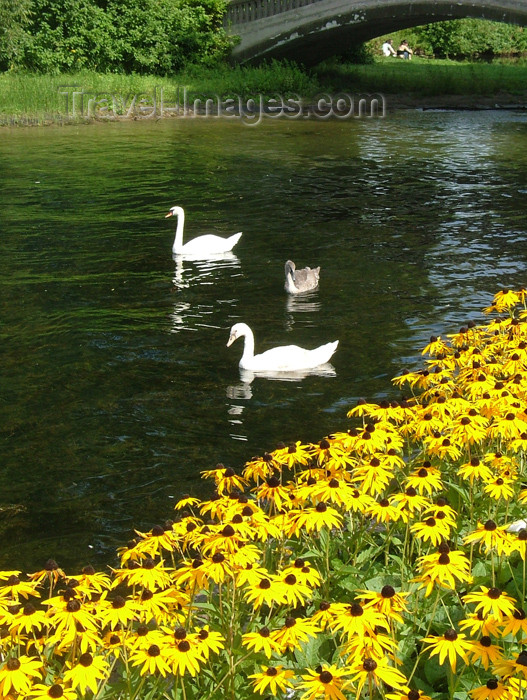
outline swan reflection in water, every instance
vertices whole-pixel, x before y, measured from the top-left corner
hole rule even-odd
[[[193,259],[189,255],[173,255],[176,266],[172,280],[175,291],[182,292],[186,289],[198,285],[214,285],[218,278],[227,271],[231,271],[229,276],[234,277],[241,275],[240,259],[234,254],[229,252],[222,254],[215,255],[207,258]],[[198,330],[194,326],[196,322],[206,316],[210,316],[213,312],[210,306],[205,304],[196,306],[187,301],[182,300],[182,296],[178,295],[178,299],[174,304],[172,312],[169,316],[171,321],[171,333],[177,333],[184,329],[189,330]],[[195,322],[190,324],[191,319]]]
[[[212,255],[206,258],[194,258],[189,255],[172,255],[176,265],[173,280],[173,285],[179,289],[188,288],[192,283],[203,284],[213,284],[217,278],[217,273],[225,269],[233,271],[239,270],[240,266],[240,260],[232,251],[227,253]],[[184,263],[189,263],[186,267]]]
[[[239,426],[243,425],[242,415],[248,401],[253,397],[253,393],[251,385],[255,378],[260,378],[278,381],[297,382],[309,376],[315,376],[336,377],[336,371],[331,363],[326,363],[315,368],[305,370],[284,372],[286,371],[264,371],[254,372],[249,370],[239,369],[241,382],[238,384],[226,386],[226,397],[233,402],[228,404],[229,423]],[[245,435],[231,433],[231,438],[245,441],[249,438]]]
[[[286,307],[287,314],[285,322],[285,327],[287,331],[292,331],[295,324],[294,313],[312,313],[318,317],[321,308],[321,304],[318,298],[318,290],[312,290],[314,291],[293,295],[287,294]],[[313,327],[317,324],[313,321]]]

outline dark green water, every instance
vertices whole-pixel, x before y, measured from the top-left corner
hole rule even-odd
[[[0,292],[1,373],[0,396],[0,567],[35,570],[50,556],[70,571],[89,562],[99,566],[113,562],[115,547],[129,539],[134,527],[145,529],[172,516],[174,499],[188,492],[205,495],[211,491],[199,474],[220,462],[238,469],[252,456],[275,448],[279,441],[316,440],[347,425],[346,413],[359,397],[399,396],[389,381],[403,368],[420,363],[419,351],[431,334],[455,331],[468,319],[481,319],[480,310],[500,287],[526,284],[527,115],[507,112],[452,113],[410,112],[377,120],[317,121],[268,120],[253,129],[231,120],[167,120],[73,127],[7,130],[0,132],[1,183]],[[292,342],[309,348],[336,338],[341,342],[332,362],[336,376],[310,376],[298,381],[240,380],[241,341],[226,349],[229,326],[243,320],[254,328],[257,351]],[[211,229],[222,235],[244,231],[233,259],[215,263],[174,262],[171,252],[175,221],[163,217],[175,203],[186,207],[186,239]],[[320,291],[305,299],[288,299],[283,289],[283,264],[288,257],[300,265],[321,265]]]

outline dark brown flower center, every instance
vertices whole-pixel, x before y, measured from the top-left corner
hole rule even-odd
[[[93,659],[92,655],[87,652],[83,654],[79,657],[79,662],[82,666],[87,667],[91,666]]]
[[[382,588],[381,592],[381,596],[384,598],[392,598],[395,594],[395,589],[390,585],[386,585]]]
[[[333,675],[328,671],[322,671],[319,675],[319,679],[321,683],[326,684],[327,684],[331,683],[333,679]]]
[[[456,631],[453,629],[448,629],[444,634],[444,638],[446,641],[450,641],[452,642],[456,640],[458,636]]]
[[[368,658],[363,663],[363,669],[368,672],[373,672],[377,668],[377,664],[375,660]]]

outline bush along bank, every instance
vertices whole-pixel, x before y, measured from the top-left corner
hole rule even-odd
[[[360,402],[348,412],[352,425],[312,444],[295,443],[251,459],[239,473],[223,464],[201,473],[215,488],[208,501],[186,496],[177,502],[174,519],[140,533],[119,552],[120,564],[108,573],[85,569],[66,573],[53,561],[27,576],[16,570],[0,572],[0,695],[5,698],[154,698],[247,700],[261,696],[309,700],[382,697],[391,700],[427,700],[431,697],[506,700],[523,697],[527,688],[527,655],[522,646],[527,632],[525,609],[527,536],[525,458],[527,443],[527,290],[497,292],[487,311],[493,319],[481,325],[471,321],[454,334],[432,338],[423,351],[425,367],[396,376],[393,383],[408,394],[404,401]]]

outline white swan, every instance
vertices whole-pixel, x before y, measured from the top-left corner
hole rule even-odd
[[[222,237],[210,234],[206,234],[195,238],[183,245],[183,235],[185,214],[183,208],[179,206],[173,206],[165,217],[177,216],[177,226],[172,251],[174,255],[187,255],[197,257],[206,257],[229,252],[239,240],[242,234],[241,232],[235,234],[227,238]]]
[[[308,369],[316,367],[327,362],[335,352],[339,341],[330,342],[315,349],[309,350],[293,345],[276,347],[258,355],[254,355],[254,336],[252,331],[246,323],[237,323],[231,327],[227,348],[239,337],[245,337],[243,354],[238,366],[242,369],[256,371],[283,371],[287,372]]]
[[[285,264],[285,291],[291,294],[297,294],[314,289],[318,286],[319,280],[320,267],[312,269],[308,267],[300,270],[296,270],[295,263],[289,260]]]

